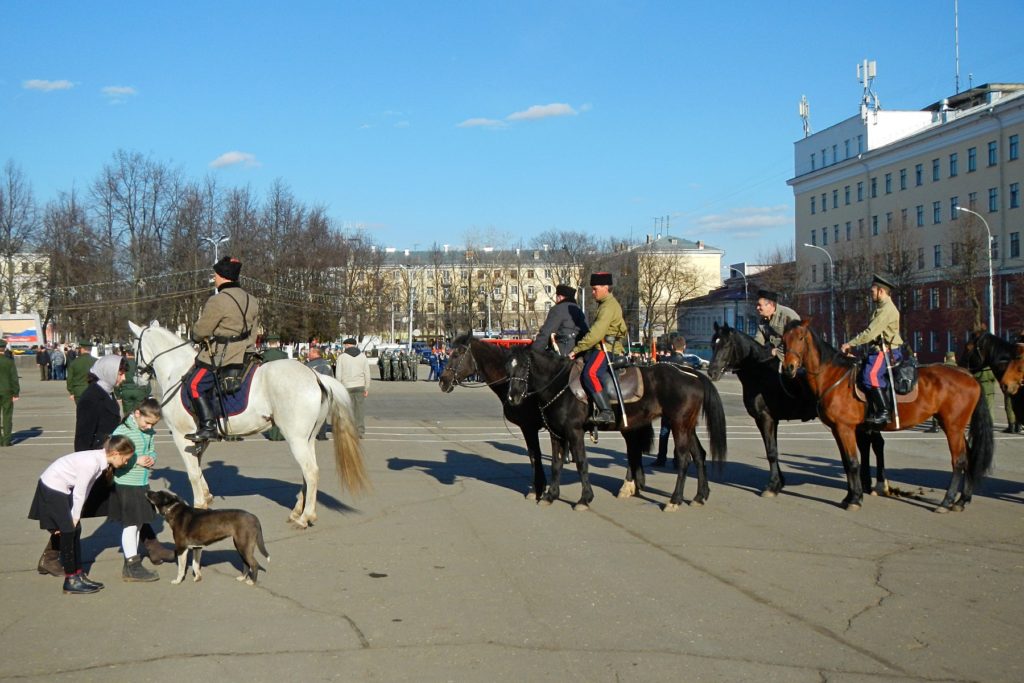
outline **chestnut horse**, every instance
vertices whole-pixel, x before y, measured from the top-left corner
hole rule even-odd
[[[969,337],[965,345],[960,364],[965,366],[971,373],[978,373],[986,367],[990,368],[1004,393],[1011,398],[1011,404],[1019,422],[1024,414],[1024,395],[1014,391],[1008,391],[1004,377],[1009,365],[1014,358],[1019,358],[1021,345],[1006,341],[988,332],[974,332]],[[1014,425],[1009,425],[1006,431],[1012,431]]]
[[[1018,343],[1016,346],[1015,354],[1009,362],[1000,380],[1001,387],[1006,394],[1010,396],[1019,396],[1021,386],[1024,381],[1024,344]],[[1019,422],[1024,416],[1018,416]]]
[[[913,402],[897,404],[900,428],[892,422],[880,428],[884,431],[906,430],[936,415],[945,433],[951,457],[952,477],[945,496],[935,511],[963,510],[971,500],[974,488],[993,464],[994,442],[991,415],[982,397],[980,384],[965,370],[945,365],[927,365],[919,368],[918,395]],[[818,401],[818,413],[823,423],[830,428],[839,448],[847,479],[848,492],[841,504],[846,510],[860,509],[863,494],[857,457],[855,430],[865,419],[865,404],[854,395],[854,388],[859,364],[852,358],[841,354],[823,340],[804,322],[790,322],[784,334],[785,355],[782,368],[791,377],[795,377],[798,369],[804,367],[809,384]],[[962,493],[955,503],[954,498],[962,487]]]

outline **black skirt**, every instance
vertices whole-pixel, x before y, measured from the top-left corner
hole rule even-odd
[[[45,529],[50,531],[59,530],[63,533],[73,533],[75,528],[72,522],[72,494],[56,491],[44,485],[41,480],[38,480],[37,487],[28,515],[28,519],[37,520],[41,529]]]
[[[126,526],[137,526],[154,521],[156,517],[155,510],[144,494],[149,490],[149,486],[128,486],[115,484],[110,497],[108,512],[108,520],[117,521]]]

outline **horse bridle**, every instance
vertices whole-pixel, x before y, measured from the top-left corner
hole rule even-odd
[[[458,377],[462,364],[467,356],[472,356],[472,351],[469,345],[458,347],[464,352],[459,357],[452,369],[452,371],[456,378],[452,384],[467,388],[480,388],[492,386],[508,380],[508,376],[502,377],[490,382],[482,382],[470,383],[465,378],[459,379]],[[474,366],[473,371],[467,373],[466,377],[479,373],[479,367],[474,359]]]
[[[145,375],[151,380],[155,378],[155,371],[154,364],[158,358],[164,355],[190,344],[192,343],[186,339],[180,344],[173,346],[158,353],[147,363],[144,358],[144,353],[143,336],[150,328],[149,324],[140,331],[138,336],[137,351],[136,355],[137,361],[136,375]],[[166,406],[182,384],[184,377],[174,385],[164,392],[161,402],[161,406]]]

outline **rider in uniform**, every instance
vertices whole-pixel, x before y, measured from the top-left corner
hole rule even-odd
[[[867,358],[862,371],[862,383],[868,398],[868,413],[865,418],[866,423],[877,425],[886,425],[890,420],[887,362],[884,353],[888,349],[890,353],[889,364],[894,364],[901,359],[900,347],[904,343],[899,333],[900,313],[891,299],[892,283],[875,273],[870,290],[871,297],[875,304],[875,308],[867,328],[841,346],[841,351],[847,353],[851,347],[862,344],[870,344]]]
[[[237,258],[225,256],[214,265],[214,281],[217,291],[206,303],[192,330],[192,340],[201,345],[194,367],[183,378],[196,415],[198,430],[185,436],[196,443],[218,438],[216,420],[211,405],[212,394],[215,384],[214,374],[217,370],[231,366],[241,367],[246,351],[255,351],[259,305],[258,300],[239,286],[241,263]]]
[[[541,352],[551,350],[555,351],[561,355],[567,357],[579,338],[589,330],[585,315],[575,301],[576,291],[573,287],[563,284],[558,284],[555,290],[555,304],[550,310],[533,344],[533,348]],[[552,334],[557,344],[552,345]]]
[[[612,293],[613,280],[611,273],[605,272],[591,273],[590,284],[591,292],[598,304],[598,310],[593,324],[583,338],[573,347],[569,357],[574,358],[581,353],[585,354],[581,383],[593,401],[599,412],[594,421],[598,425],[614,424],[616,419],[604,391],[604,385],[610,381],[609,375],[610,371],[608,353],[621,354],[625,352],[621,340],[625,338],[627,330],[623,317],[621,306]]]
[[[783,354],[782,347],[782,336],[788,323],[792,321],[799,321],[800,317],[795,311],[783,305],[778,304],[779,295],[772,291],[762,289],[758,291],[756,309],[760,317],[754,339],[755,343],[771,350],[772,355],[781,359]]]

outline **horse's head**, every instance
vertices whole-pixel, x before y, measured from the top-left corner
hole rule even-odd
[[[162,382],[172,376],[179,377],[194,361],[195,351],[190,342],[182,339],[173,332],[160,326],[159,322],[154,320],[144,327],[129,321],[129,327],[134,338],[133,346],[137,363],[136,382],[145,383],[150,377]],[[159,377],[153,365],[159,360],[163,365]]]
[[[973,373],[981,371],[991,360],[987,356],[985,340],[987,333],[983,330],[976,330],[971,332],[963,346],[962,351],[957,356],[957,364],[968,369]]]
[[[439,388],[446,393],[450,393],[455,386],[467,378],[477,373],[476,363],[468,343],[455,346],[442,373],[439,378]]]
[[[509,380],[509,385],[507,391],[507,399],[509,404],[513,406],[519,406],[529,393],[530,372],[532,364],[532,353],[526,349],[514,349],[510,355],[505,367]]]
[[[712,381],[718,381],[726,370],[735,368],[741,358],[741,353],[737,345],[737,337],[734,329],[727,324],[719,326],[717,321],[714,325],[714,331],[711,341],[713,355],[708,368],[708,374]]]
[[[1015,354],[1004,372],[1000,381],[1001,387],[1007,395],[1015,395],[1020,390],[1022,382],[1024,382],[1024,344],[1019,343],[1015,345]]]
[[[796,378],[798,370],[802,367],[806,368],[808,361],[817,360],[817,349],[813,335],[807,320],[788,323],[783,338],[785,353],[782,365],[783,371],[791,378]],[[816,368],[807,368],[812,370]]]

